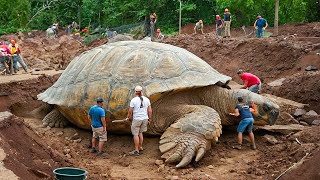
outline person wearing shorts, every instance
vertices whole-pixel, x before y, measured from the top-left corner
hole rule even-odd
[[[247,128],[247,131],[249,134],[252,149],[256,150],[256,147],[254,139],[254,135],[252,131],[253,124],[254,120],[252,113],[257,111],[257,108],[253,101],[252,100],[251,104],[244,103],[243,99],[242,97],[238,97],[238,101],[239,103],[235,108],[235,109],[234,113],[229,113],[230,115],[238,117],[239,115],[241,118],[241,120],[239,124],[237,129],[238,135],[238,144],[232,148],[241,149],[242,141],[242,135],[245,131]]]
[[[246,72],[245,72],[242,70],[238,70],[238,72],[237,73],[241,80],[243,80],[244,84],[244,86],[240,88],[245,89],[247,89],[252,92],[257,93],[261,93],[261,80],[256,76],[250,73]]]
[[[97,138],[99,138],[98,153],[98,155],[102,155],[103,153],[102,149],[103,149],[104,142],[108,141],[107,140],[107,135],[105,115],[105,110],[102,108],[104,100],[101,98],[96,98],[97,104],[91,107],[89,111],[88,116],[89,121],[91,121],[91,125],[93,133],[92,138],[92,148],[90,152],[94,153],[97,152],[96,147],[96,142]]]
[[[133,137],[135,149],[128,154],[136,156],[140,155],[141,151],[143,151],[143,145],[142,147],[143,141],[143,132],[147,132],[147,126],[151,121],[152,114],[152,110],[150,101],[147,97],[143,96],[142,95],[142,87],[140,86],[136,86],[135,89],[135,97],[130,102],[130,106],[128,112],[127,120],[128,120],[132,121],[131,128],[131,130]]]

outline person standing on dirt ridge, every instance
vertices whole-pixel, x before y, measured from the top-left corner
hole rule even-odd
[[[203,31],[203,22],[204,21],[200,20],[195,24],[194,30],[194,34],[197,34],[197,32],[201,32],[199,33],[204,34]]]
[[[97,98],[96,100],[97,104],[91,107],[88,113],[88,120],[91,121],[91,125],[93,133],[92,140],[92,148],[90,152],[93,153],[97,152],[96,147],[96,140],[99,136],[98,152],[98,156],[102,155],[104,152],[102,151],[104,143],[105,142],[107,141],[107,135],[106,122],[105,115],[106,117],[105,110],[102,108],[104,100],[101,98]]]
[[[156,25],[157,21],[157,17],[156,13],[152,13],[150,16],[150,26],[151,40],[154,40],[155,34]]]
[[[230,13],[228,9],[225,9],[224,18],[224,29],[225,27],[224,32],[224,37],[231,37],[230,31],[231,21],[231,17]]]
[[[150,100],[146,97],[142,95],[142,87],[140,86],[136,86],[135,89],[135,97],[130,102],[130,106],[128,111],[128,115],[126,119],[132,121],[131,128],[131,130],[133,137],[135,149],[133,151],[129,152],[129,154],[135,156],[139,156],[141,152],[139,151],[143,151],[143,145],[142,147],[143,141],[143,132],[147,132],[147,124],[151,122],[152,114],[152,110]]]
[[[11,56],[11,52],[9,48],[5,43],[6,42],[0,42],[0,64],[3,64],[6,70],[2,73],[12,74],[13,65]],[[9,66],[10,64],[10,68]]]
[[[216,15],[216,33],[218,37],[219,35],[219,38],[222,34],[223,21],[221,19],[220,15]]]
[[[261,90],[261,80],[256,76],[250,73],[244,72],[244,71],[240,69],[237,73],[241,80],[243,80],[244,84],[244,86],[240,88],[245,89],[247,89],[252,92],[257,93],[259,94]]]
[[[251,101],[251,104],[244,103],[243,99],[242,97],[238,97],[238,101],[239,103],[235,108],[234,113],[229,113],[229,115],[236,116],[236,117],[240,116],[241,118],[241,120],[239,124],[237,129],[238,135],[238,144],[232,147],[240,150],[241,148],[242,142],[242,138],[243,132],[247,129],[250,138],[251,144],[252,149],[254,150],[257,148],[256,147],[254,139],[254,135],[252,131],[253,124],[254,120],[252,113],[255,112],[257,112],[257,108],[253,101]]]
[[[268,24],[266,20],[259,15],[258,15],[256,20],[254,24],[254,28],[256,29],[256,36],[257,38],[261,38],[264,37],[264,32],[265,30],[268,26]]]
[[[13,59],[13,65],[14,71],[16,74],[18,70],[19,72],[19,68],[18,63],[22,66],[25,72],[28,73],[28,68],[24,61],[23,60],[20,55],[21,54],[21,50],[18,45],[15,41],[16,40],[11,40],[11,43],[9,45],[9,49],[11,50],[11,54]]]

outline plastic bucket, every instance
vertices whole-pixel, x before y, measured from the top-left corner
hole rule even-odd
[[[78,169],[80,168],[65,167],[61,167],[63,168],[58,168],[53,171],[54,174],[56,179],[59,180],[85,180],[87,177],[88,172],[86,170]]]

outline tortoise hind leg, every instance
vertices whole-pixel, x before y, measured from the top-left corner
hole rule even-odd
[[[61,128],[65,127],[69,123],[67,119],[56,109],[54,109],[44,117],[42,121],[43,122],[43,126],[48,126],[52,128],[54,127],[57,128]]]

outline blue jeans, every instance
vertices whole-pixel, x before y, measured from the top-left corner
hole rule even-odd
[[[254,119],[252,118],[244,118],[246,119],[242,119],[239,124],[237,130],[238,133],[242,133],[245,131],[246,127],[248,132],[252,132],[252,130]]]
[[[264,35],[264,29],[263,28],[259,28],[259,26],[257,30],[256,28],[256,37],[258,38],[262,38]]]
[[[259,92],[261,89],[261,84],[257,84],[253,85],[249,87],[248,86],[248,90],[254,93],[259,93]]]
[[[18,55],[12,56],[13,58],[13,63],[14,71],[18,71],[19,69],[18,63],[22,66],[26,73],[28,70],[28,69],[25,63],[22,58]]]

